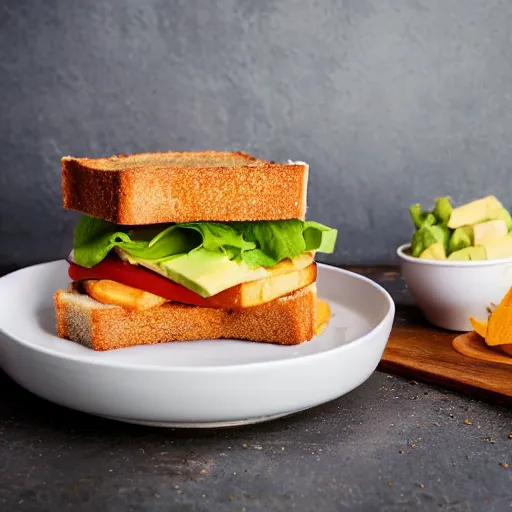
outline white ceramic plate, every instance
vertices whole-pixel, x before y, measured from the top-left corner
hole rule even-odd
[[[328,300],[334,315],[323,334],[302,345],[288,347],[230,340],[214,340],[174,343],[134,347],[104,352],[97,352],[56,336],[52,293],[68,284],[67,265],[63,260],[24,268],[0,279],[0,363],[5,372],[23,387],[41,397],[61,405],[89,413],[129,422],[166,426],[197,427],[234,425],[268,420],[312,407],[344,395],[363,383],[374,371],[382,355],[389,336],[394,316],[394,303],[386,291],[370,280],[350,272],[319,264],[318,295]]]

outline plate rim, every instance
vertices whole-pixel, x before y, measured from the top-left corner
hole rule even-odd
[[[193,366],[189,367],[162,365],[144,365],[133,363],[100,360],[96,361],[88,360],[73,354],[65,354],[49,348],[38,346],[6,331],[0,323],[0,333],[28,349],[50,357],[80,364],[105,367],[113,369],[135,371],[146,371],[208,374],[221,372],[259,369],[262,365],[269,370],[288,366],[332,356],[333,354],[347,350],[351,347],[363,344],[377,332],[383,329],[389,321],[393,319],[396,307],[391,295],[380,285],[369,278],[346,269],[323,263],[317,262],[319,267],[366,283],[383,295],[387,302],[388,308],[382,319],[365,334],[348,343],[324,351],[307,354],[295,358],[222,365],[216,366]],[[65,259],[59,259],[27,266],[0,277],[0,288],[5,278],[10,278],[29,269],[65,262]]]

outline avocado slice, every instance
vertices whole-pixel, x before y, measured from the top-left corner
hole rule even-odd
[[[449,230],[445,226],[439,225],[425,225],[420,228],[414,233],[411,245],[411,253],[413,257],[419,257],[423,252],[426,249],[431,245],[438,242],[441,243],[446,250],[450,234]]]
[[[467,225],[471,225],[488,220],[494,220],[503,208],[503,206],[495,196],[490,195],[481,199],[475,200],[452,210],[448,225],[449,228],[454,229]]]
[[[422,259],[445,260],[446,256],[445,248],[441,242],[437,242],[431,245],[420,254],[419,258]]]
[[[243,262],[237,263],[222,252],[210,251],[200,248],[185,254],[176,255],[165,260],[147,260],[129,255],[122,250],[119,256],[133,264],[138,264],[155,272],[191,290],[205,298],[209,297],[238,284],[267,277],[268,271],[263,267],[251,269]]]
[[[448,256],[448,260],[457,261],[469,261],[486,260],[487,258],[486,248],[482,246],[477,246],[473,247],[469,247],[456,251],[452,253]]]
[[[167,277],[204,297],[208,297],[240,283],[255,280],[266,277],[268,273],[262,266],[252,270],[243,262],[238,263],[229,259],[227,255],[220,252],[208,251],[204,249],[197,249],[187,254],[183,254],[158,263],[158,267]]]
[[[466,226],[455,229],[451,235],[448,246],[449,254],[465,248],[469,247],[473,245],[473,228],[469,226]]]

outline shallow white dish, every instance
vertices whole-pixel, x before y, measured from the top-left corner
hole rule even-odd
[[[470,316],[483,320],[488,318],[487,308],[492,303],[498,304],[512,285],[512,258],[491,260],[473,261],[433,260],[412,257],[407,252],[411,244],[404,244],[397,249],[402,275],[415,301],[429,322],[441,328],[456,331],[469,331],[473,329],[469,320]]]
[[[376,368],[388,340],[395,312],[394,303],[386,291],[368,279],[349,272],[320,264],[318,279],[319,295],[329,301],[334,314],[326,331],[310,342],[297,346],[288,347],[230,340],[214,340],[174,343],[134,347],[105,352],[96,352],[56,336],[52,293],[68,284],[67,265],[63,260],[24,268],[0,279],[0,366],[19,384],[35,394],[58,404],[89,413],[129,422],[163,426],[199,427],[234,425],[268,420],[312,407],[344,395],[364,382]]]

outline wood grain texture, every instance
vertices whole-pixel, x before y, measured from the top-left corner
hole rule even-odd
[[[422,323],[416,323],[418,312],[412,311],[404,314],[404,308],[399,308],[401,314],[397,318],[378,370],[433,384],[465,393],[479,398],[506,405],[512,405],[512,372],[510,366],[501,363],[480,361],[460,354],[453,349],[452,341],[458,334],[440,330]],[[415,310],[411,307],[406,309]]]
[[[488,346],[484,338],[475,332],[468,332],[456,336],[453,340],[452,345],[455,350],[463,355],[488,362],[495,362],[508,365],[512,365],[512,358],[502,348],[502,346]]]

